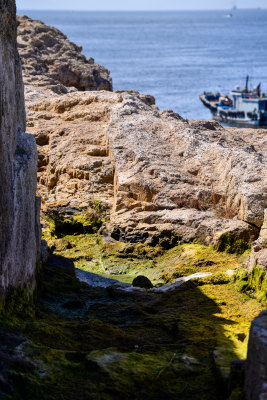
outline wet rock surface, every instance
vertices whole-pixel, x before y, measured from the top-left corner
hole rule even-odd
[[[5,398],[5,396],[11,395],[14,389],[12,377],[10,370],[11,368],[18,371],[23,369],[25,370],[29,369],[33,369],[33,364],[28,360],[23,355],[20,350],[21,345],[26,342],[25,338],[19,334],[8,330],[2,330],[1,328],[0,333],[0,398]]]
[[[80,281],[85,282],[91,286],[95,287],[99,287],[106,288],[112,286],[128,287],[130,284],[120,282],[119,280],[114,279],[105,277],[94,273],[81,270],[76,268],[75,272],[77,277]]]

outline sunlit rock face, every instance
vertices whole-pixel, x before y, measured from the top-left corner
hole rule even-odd
[[[82,56],[80,48],[69,42],[66,36],[56,29],[22,16],[19,21],[19,50],[22,58],[27,112],[27,130],[35,135],[39,151],[38,172],[38,189],[46,209],[68,210],[79,212],[97,201],[110,212],[110,220],[105,229],[106,235],[120,240],[133,242],[148,241],[155,243],[161,238],[174,236],[184,241],[199,240],[206,244],[217,243],[222,234],[226,233],[225,241],[240,240],[247,242],[257,239],[264,220],[264,212],[267,202],[266,160],[267,148],[266,132],[261,130],[224,128],[215,122],[203,121],[188,121],[169,110],[161,111],[156,107],[154,97],[133,92],[111,92],[111,81],[108,71]],[[92,83],[91,76],[99,77]],[[91,67],[96,71],[92,74]]]
[[[20,18],[18,15],[18,48],[22,61],[22,67],[24,83],[37,87],[42,87],[49,91],[62,94],[74,91],[97,90],[112,90],[112,81],[109,71],[101,65],[96,64],[92,58],[87,59],[81,52],[82,48],[69,41],[65,35],[57,29],[47,25],[40,21],[31,19],[25,16]]]
[[[1,298],[5,297],[6,292],[11,288],[17,288],[33,282],[39,253],[40,230],[39,221],[39,200],[36,200],[36,177],[37,151],[34,136],[25,133],[25,116],[23,86],[21,72],[21,67],[16,45],[16,8],[14,0],[0,0],[0,137],[0,272],[0,284]]]
[[[259,238],[254,242],[252,244],[252,251],[249,260],[248,264],[249,266],[249,272],[251,272],[252,271],[254,266],[256,265],[260,266],[267,274],[267,209],[266,207],[264,214],[264,219],[263,223],[261,227]]]
[[[110,221],[106,226],[106,233],[115,239],[133,242],[144,241],[156,242],[161,237],[175,235],[184,241],[199,240],[206,244],[216,243],[222,234],[226,232],[237,240],[251,241],[258,237],[260,228],[263,224],[266,201],[266,162],[267,144],[266,133],[262,130],[245,130],[225,128],[214,122],[188,121],[170,111],[159,111],[152,97],[133,92],[117,92],[97,91],[59,95],[43,95],[43,89],[31,87],[26,96],[28,123],[28,130],[36,136],[39,152],[38,186],[46,208],[55,207],[61,210],[70,209],[79,211],[97,200],[110,210]]]

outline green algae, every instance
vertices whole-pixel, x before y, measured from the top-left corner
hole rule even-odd
[[[216,250],[220,252],[224,252],[232,254],[236,254],[240,255],[251,248],[251,244],[248,242],[242,239],[237,240],[229,233],[225,233],[220,236],[220,237],[216,246]]]
[[[209,276],[202,278],[196,278],[192,280],[197,283],[198,286],[203,285],[209,284],[216,285],[220,285],[229,283],[231,279],[229,275],[226,273],[221,272],[217,272]]]
[[[156,285],[168,282],[185,275],[189,275],[198,272],[224,272],[229,268],[234,269],[238,267],[247,256],[248,252],[243,252],[249,248],[248,244],[234,242],[232,238],[228,233],[221,236],[218,247],[206,246],[196,243],[180,244],[178,237],[170,237],[167,243],[161,241],[156,245],[151,246],[149,242],[134,244],[121,242],[119,241],[103,242],[101,236],[97,233],[92,234],[83,232],[77,232],[74,234],[56,235],[53,223],[50,220],[48,228],[44,232],[44,236],[50,246],[56,254],[60,254],[74,261],[76,267],[86,271],[97,273],[110,277],[119,278],[121,281],[131,283],[137,275],[145,275]],[[75,216],[81,223],[86,224],[86,220],[85,216]]]
[[[266,302],[267,296],[267,280],[265,271],[260,266],[256,265],[255,265],[252,271],[249,275],[247,284],[244,289],[246,291],[250,293],[250,295],[254,296],[258,301],[267,303]]]
[[[48,221],[50,231],[53,236],[60,237],[67,235],[95,233],[99,230],[102,225],[104,221],[100,218],[93,220],[88,219],[86,215],[59,215],[52,218],[46,218],[47,223]]]
[[[237,289],[240,282],[248,284],[247,274],[240,268],[247,255],[228,252],[218,252],[215,248],[195,243],[171,245],[130,244],[114,241],[106,244],[98,233],[88,233],[56,234],[52,221],[45,229],[44,234],[54,252],[57,261],[44,267],[42,296],[37,305],[34,315],[24,315],[22,319],[9,317],[2,318],[2,323],[6,328],[21,332],[27,340],[23,347],[24,354],[37,367],[32,371],[10,371],[16,390],[8,399],[21,399],[23,394],[27,400],[82,399],[169,399],[175,398],[207,400],[242,399],[242,380],[230,390],[226,389],[232,361],[237,358],[244,359],[246,355],[248,336],[251,321],[263,308],[263,304]],[[131,293],[115,287],[105,288],[93,288],[77,280],[73,269],[64,267],[64,260],[62,256],[72,260],[77,268],[130,282],[138,275],[145,275],[156,284],[171,282],[177,278],[197,272],[212,272],[212,276],[188,282],[176,290],[164,293],[142,292]],[[82,309],[70,311],[63,307],[64,302],[73,300],[82,302],[87,305]],[[260,276],[255,285],[260,293],[264,288]],[[238,269],[232,279],[226,273],[227,269]],[[79,223],[84,221],[78,218]]]
[[[22,349],[26,357],[34,362],[35,369],[26,371],[10,371],[17,392],[8,399],[20,399],[23,392],[28,400],[79,399],[111,399],[122,398],[155,399],[178,398],[206,400],[225,399],[230,395],[225,388],[225,379],[229,373],[231,361],[236,358],[245,358],[250,321],[261,311],[261,305],[255,300],[237,291],[234,282],[215,284],[211,281],[204,282],[200,285],[196,282],[189,282],[175,291],[159,294],[146,292],[128,293],[118,288],[92,288],[76,280],[73,270],[64,267],[62,258],[56,256],[56,263],[48,264],[44,269],[43,295],[36,308],[35,317],[29,315],[20,319],[7,318],[1,321],[7,328],[20,331],[27,340]],[[86,310],[72,314],[60,306],[68,299],[78,299],[89,302]],[[171,260],[177,253],[172,249],[167,261]]]
[[[246,268],[241,267],[237,269],[233,277],[233,279],[239,291],[241,291],[253,298],[256,298],[259,302],[263,302],[266,306],[267,302],[267,281],[266,274],[262,267],[255,265],[249,274]]]
[[[236,286],[238,291],[245,292],[248,282],[248,270],[245,268],[241,266],[242,267],[237,268],[232,278],[232,279]]]
[[[13,288],[8,291],[4,299],[0,303],[0,316],[5,317],[11,316],[14,317],[24,315],[28,315],[32,316],[35,312],[35,306],[37,299],[36,281],[35,283],[34,279],[32,283],[30,282],[23,287]]]

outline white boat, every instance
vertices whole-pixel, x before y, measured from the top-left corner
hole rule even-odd
[[[246,81],[246,85],[242,88],[238,86],[232,91],[230,95],[223,95],[220,93],[208,93],[204,92],[200,97],[200,99],[204,105],[210,109],[212,114],[215,119],[221,122],[255,126],[267,126],[267,96],[261,92],[261,84],[251,90],[248,89],[249,78],[247,75]]]

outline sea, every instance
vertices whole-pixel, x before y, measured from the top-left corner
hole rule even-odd
[[[188,119],[211,119],[210,111],[203,106],[198,96],[205,91],[220,91],[227,94],[238,85],[244,85],[246,76],[250,75],[250,86],[256,86],[260,81],[263,89],[267,94],[267,9],[204,11],[145,12],[79,12],[18,10],[18,15],[26,15],[57,27],[67,35],[70,40],[83,47],[83,53],[88,57],[93,57],[97,63],[104,65],[112,74],[114,90],[133,90],[153,95],[159,109],[171,109]]]

